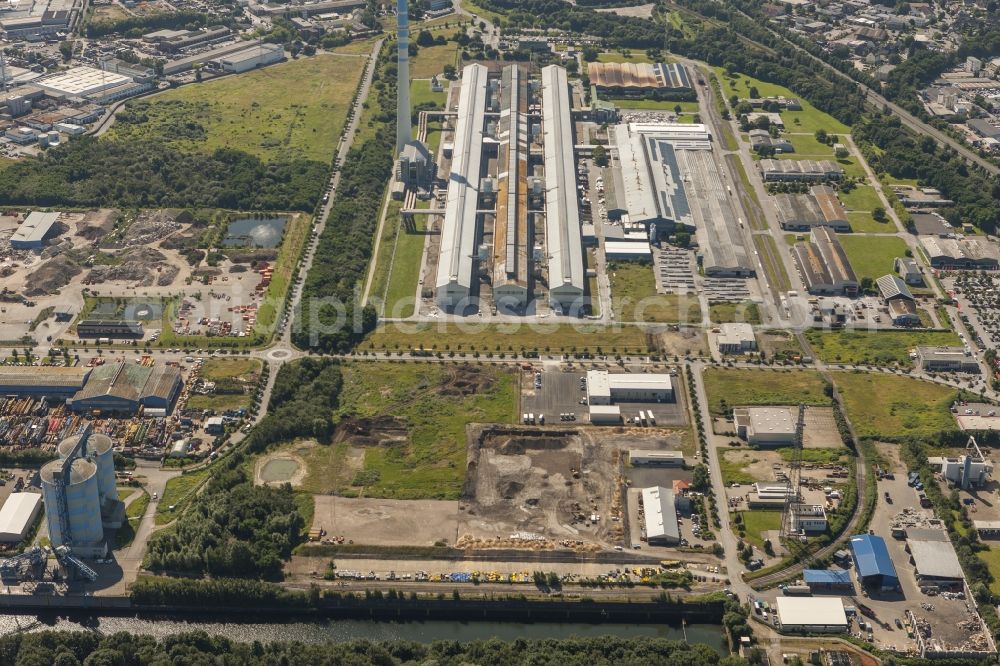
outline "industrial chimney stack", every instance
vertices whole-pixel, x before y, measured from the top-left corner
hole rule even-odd
[[[398,60],[397,93],[397,122],[396,155],[400,154],[405,146],[411,139],[411,112],[409,98],[409,32],[407,0],[397,0],[397,38]]]

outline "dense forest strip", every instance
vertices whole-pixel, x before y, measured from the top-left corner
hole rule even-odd
[[[376,314],[374,306],[361,306],[360,287],[374,250],[374,239],[384,192],[392,172],[395,129],[396,66],[392,58],[394,44],[386,44],[382,49],[359,133],[364,139],[360,145],[353,146],[344,162],[339,188],[302,291],[302,298],[295,316],[296,326],[291,339],[297,346],[327,353],[346,353],[376,326]]]

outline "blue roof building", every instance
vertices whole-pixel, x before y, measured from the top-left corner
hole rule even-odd
[[[883,591],[895,590],[899,588],[899,579],[885,542],[881,537],[870,535],[857,535],[850,538],[850,544],[859,580],[867,587],[871,587]]]
[[[832,569],[825,570],[811,569],[803,570],[803,582],[814,591],[838,591],[853,590],[854,585],[849,571]]]

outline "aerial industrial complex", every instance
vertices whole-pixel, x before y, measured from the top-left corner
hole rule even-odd
[[[562,28],[507,36],[509,10],[531,15],[539,3],[366,2],[358,0],[251,1],[224,9],[180,3],[204,16],[182,26],[87,37],[89,14],[146,16],[147,6],[43,0],[0,8],[16,69],[2,68],[1,155],[29,161],[0,174],[15,174],[96,142],[129,141],[172,127],[171,150],[197,143],[213,161],[238,153],[208,118],[218,111],[267,175],[251,214],[210,203],[189,206],[178,189],[163,209],[68,201],[57,210],[10,203],[0,213],[0,594],[27,606],[137,607],[145,584],[167,599],[170,576],[201,578],[256,576],[319,612],[328,605],[421,612],[524,594],[510,609],[548,607],[607,623],[683,611],[682,633],[716,612],[734,649],[753,662],[847,666],[915,657],[977,659],[996,652],[992,610],[1000,599],[1000,512],[992,447],[999,424],[998,244],[992,234],[962,222],[942,198],[966,193],[889,173],[907,151],[868,166],[873,138],[818,109],[814,90],[784,90],[770,66],[746,73],[668,52],[673,32],[715,36],[720,19],[699,25],[673,13],[663,46],[640,53],[609,46],[616,36],[578,35]],[[358,94],[264,114],[264,93],[185,102],[158,116],[176,94],[110,107],[153,89],[224,90],[306,68],[322,79],[354,62]],[[309,337],[335,310],[310,298],[357,289],[357,329]],[[277,211],[289,155],[308,152],[316,186]],[[804,13],[768,6],[785,30],[804,32],[835,6]],[[649,4],[614,9],[633,24],[666,16]],[[392,71],[398,76],[392,171],[387,136]],[[594,3],[540,3],[581,18]],[[294,146],[270,130],[298,138],[300,120],[316,140]],[[255,74],[242,73],[283,60],[290,43],[295,62]],[[341,264],[341,247],[364,247]]]

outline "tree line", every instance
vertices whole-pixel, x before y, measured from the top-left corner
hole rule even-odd
[[[493,666],[511,666],[525,664],[571,666],[645,666],[652,663],[667,666],[742,666],[748,662],[738,657],[722,656],[707,646],[660,638],[625,638],[613,636],[582,638],[503,641],[499,639],[469,641],[441,640],[430,643],[403,641],[374,642],[363,640],[317,643],[285,642],[240,642],[199,631],[158,638],[152,636],[120,632],[105,636],[95,632],[69,632],[45,631],[34,633],[10,633],[0,638],[0,663],[22,666],[135,666],[150,664],[207,664],[257,666],[315,666],[320,665],[381,666],[489,664]]]
[[[122,208],[199,207],[251,210],[289,210],[312,211],[321,194],[329,168],[325,163],[301,159],[267,162],[243,151],[221,148],[209,154],[182,152],[157,139],[129,142],[111,138],[79,137],[65,144],[49,149],[41,156],[21,160],[0,171],[0,204],[46,206],[97,206]]]
[[[283,563],[302,540],[306,520],[297,509],[294,492],[288,483],[277,487],[254,485],[246,464],[249,455],[263,451],[273,444],[302,436],[328,438],[334,428],[333,409],[337,406],[342,385],[341,369],[337,360],[308,358],[283,365],[277,375],[266,415],[247,437],[240,450],[215,464],[210,479],[192,506],[178,517],[172,529],[158,532],[150,539],[145,567],[153,571],[217,576],[281,579]]]
[[[887,173],[896,178],[913,178],[929,186],[940,190],[944,196],[954,201],[955,205],[943,208],[941,213],[952,224],[970,223],[988,233],[993,233],[1000,225],[1000,207],[996,203],[1000,198],[1000,183],[970,169],[954,151],[942,148],[930,137],[919,138],[905,131],[898,117],[882,114],[874,114],[856,125],[852,131],[854,139],[861,146],[866,160],[876,172]]]
[[[348,351],[376,326],[375,307],[360,305],[357,291],[371,259],[384,190],[392,173],[395,141],[395,64],[391,62],[392,45],[384,45],[379,57],[380,63],[373,77],[369,126],[359,128],[369,136],[360,144],[352,147],[343,165],[338,191],[303,288],[302,297],[295,319],[299,324],[291,336],[295,345],[327,353]]]

